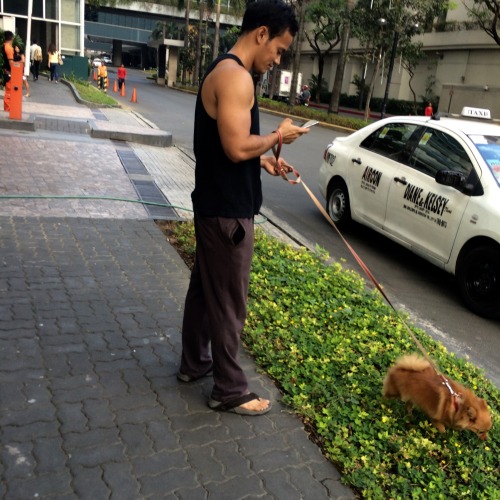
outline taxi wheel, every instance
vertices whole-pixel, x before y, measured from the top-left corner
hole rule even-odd
[[[461,258],[457,266],[457,278],[461,294],[465,302],[470,309],[477,314],[483,317],[490,318],[495,318],[500,317],[500,250],[492,246],[482,246],[471,250]]]
[[[326,208],[329,215],[335,224],[340,228],[346,228],[352,221],[351,217],[349,196],[346,184],[342,180],[336,179],[329,187],[329,193]]]

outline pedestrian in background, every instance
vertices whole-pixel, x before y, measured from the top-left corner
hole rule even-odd
[[[28,79],[29,75],[29,71],[27,71],[26,64],[25,52],[21,47],[17,46],[16,45],[15,50],[21,61],[23,65],[23,84],[26,88],[26,92],[25,97],[30,97],[30,88]]]
[[[50,76],[49,78],[51,82],[55,81],[55,83],[58,83],[59,73],[58,75],[59,61],[59,51],[57,51],[54,43],[51,43],[48,48],[48,64],[50,72]]]
[[[106,93],[107,92],[108,82],[108,77],[107,68],[103,60],[98,68],[98,88],[102,90]]]
[[[4,111],[10,111],[10,103],[12,90],[11,73],[11,63],[15,61],[15,50],[13,46],[14,36],[13,32],[9,31],[4,31],[4,43],[2,47],[3,64],[2,71],[3,81],[5,89],[4,94]]]
[[[118,79],[119,90],[121,90],[126,78],[127,74],[127,72],[124,66],[124,64],[121,64],[117,71],[117,75]]]
[[[431,102],[430,101],[425,109],[425,116],[432,116],[433,114],[433,107]]]
[[[38,81],[39,73],[40,64],[43,59],[43,54],[40,46],[35,39],[30,48],[30,55],[31,67],[34,81]]]
[[[271,402],[249,391],[247,378],[238,360],[241,333],[246,317],[246,306],[254,241],[254,217],[260,210],[262,199],[261,169],[276,177],[292,169],[284,160],[262,155],[279,143],[291,143],[309,130],[294,125],[290,118],[283,120],[275,131],[266,135],[260,135],[259,112],[252,72],[262,74],[279,63],[282,55],[290,46],[299,27],[292,8],[281,0],[257,0],[249,4],[244,15],[239,38],[229,53],[220,56],[210,65],[198,91],[195,113],[194,138],[194,150],[196,158],[195,187],[192,195],[196,241],[195,262],[186,298],[182,331],[182,358],[177,377],[180,381],[188,382],[213,374],[214,384],[208,404],[211,409],[247,415],[263,415],[271,409]]]

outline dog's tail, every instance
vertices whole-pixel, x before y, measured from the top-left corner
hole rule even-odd
[[[426,359],[421,357],[416,354],[412,354],[403,356],[397,359],[395,364],[389,370],[383,382],[383,388],[382,393],[385,398],[391,398],[400,397],[400,392],[397,381],[397,377],[395,373],[401,370],[405,371],[420,372],[425,370],[430,367],[430,363]]]
[[[409,354],[411,355],[406,355],[399,358],[395,361],[394,369],[397,369],[409,371],[420,372],[425,370],[431,366],[428,360],[416,354]]]

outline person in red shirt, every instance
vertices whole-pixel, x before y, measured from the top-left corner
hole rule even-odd
[[[127,72],[124,66],[124,64],[121,64],[117,71],[118,80],[119,90],[121,90],[126,78]]]
[[[432,104],[430,101],[425,109],[425,116],[432,116],[433,114],[433,109]]]
[[[3,66],[2,70],[5,89],[4,98],[4,111],[10,111],[10,104],[12,89],[12,84],[10,78],[11,64],[15,59],[15,51],[13,46],[14,34],[10,31],[5,31],[4,34],[3,55]]]

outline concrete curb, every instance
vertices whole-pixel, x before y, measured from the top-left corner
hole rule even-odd
[[[92,138],[117,140],[138,143],[152,146],[163,147],[168,147],[172,146],[172,134],[158,129],[146,129],[141,127],[127,126],[121,126],[119,130],[114,123],[97,121],[89,121],[91,127],[90,134]]]

